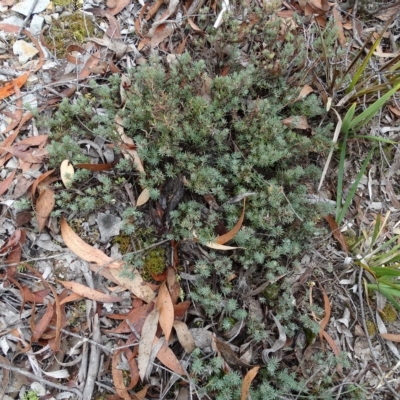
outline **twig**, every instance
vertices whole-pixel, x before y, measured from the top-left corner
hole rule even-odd
[[[23,29],[25,28],[25,26],[30,18],[31,18],[33,12],[38,2],[38,0],[34,0],[32,4],[30,9],[29,9],[28,13],[23,21],[21,26],[18,32],[17,37],[20,37]]]
[[[26,262],[41,261],[42,261],[46,260],[63,256],[65,256],[65,253],[59,253],[61,254],[56,254],[54,255],[37,258],[26,260]],[[21,264],[21,262],[15,263],[0,264],[0,268],[6,268],[12,266],[17,266]]]
[[[380,374],[381,379],[384,381],[387,387],[394,396],[395,399],[400,399],[400,397],[396,391],[392,387],[387,380],[374,354],[371,340],[369,336],[368,329],[366,323],[364,306],[362,293],[363,294],[362,280],[363,270],[361,267],[358,280],[358,293],[360,305],[361,312],[361,316],[363,327],[367,340],[372,358]]]
[[[82,394],[79,390],[75,388],[71,388],[66,386],[54,383],[38,376],[22,369],[20,368],[14,367],[6,364],[0,363],[0,368],[2,368],[5,370],[9,370],[18,373],[27,377],[42,384],[59,390],[65,393],[66,392],[73,392],[79,397],[77,398],[83,399]]]
[[[85,387],[83,393],[83,399],[91,399],[93,394],[96,379],[99,367],[100,356],[100,352],[98,347],[93,343],[90,349],[90,354],[89,367]],[[101,336],[99,318],[96,312],[93,319],[93,340],[96,344],[101,341]]]

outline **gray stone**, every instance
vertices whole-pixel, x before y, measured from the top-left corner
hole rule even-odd
[[[25,0],[18,3],[12,7],[12,10],[21,14],[28,16],[29,13],[33,5],[35,0]],[[37,0],[37,2],[32,13],[33,14],[39,13],[43,11],[47,8],[50,3],[50,0]]]
[[[122,222],[121,218],[115,216],[111,214],[100,213],[97,218],[97,222],[101,236],[101,242],[106,244],[111,237],[119,235],[120,231],[121,223]]]

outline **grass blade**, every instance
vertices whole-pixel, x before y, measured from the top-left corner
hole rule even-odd
[[[383,106],[390,97],[400,89],[400,83],[393,88],[371,105],[363,112],[359,116],[355,118],[350,122],[348,126],[348,130],[357,130],[359,129],[373,118],[375,115]]]
[[[348,132],[346,130],[343,140],[340,158],[338,174],[337,192],[336,201],[336,222],[338,222],[338,217],[340,212],[342,199],[343,184],[344,172],[344,168],[346,149],[347,140],[348,136]]]
[[[380,137],[367,135],[353,135],[348,138],[355,139],[359,139],[357,138],[371,140],[385,143],[390,144],[397,144],[397,142],[395,141]]]
[[[370,151],[359,172],[357,175],[356,179],[351,188],[344,204],[338,216],[336,221],[338,225],[340,225],[344,218],[346,212],[350,205],[356,191],[359,183],[363,175],[364,174],[368,164],[372,157],[373,153],[375,149],[375,145]],[[340,202],[337,202],[337,211],[340,206]],[[342,156],[341,158],[341,167],[342,165]],[[343,167],[344,165],[344,156],[343,158]],[[339,189],[339,182],[338,184],[338,191]],[[343,180],[340,184],[342,185]],[[341,196],[340,194],[340,198],[341,200]]]
[[[356,102],[354,103],[353,103],[349,110],[347,112],[342,122],[342,131],[345,133],[349,131],[349,125],[353,118],[357,104]]]

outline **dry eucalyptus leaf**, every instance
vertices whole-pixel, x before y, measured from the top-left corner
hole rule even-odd
[[[138,198],[137,201],[136,206],[139,207],[146,203],[150,198],[150,194],[148,189],[146,187],[141,193]]]
[[[65,160],[61,163],[60,168],[61,178],[63,183],[66,188],[70,188],[71,187],[74,174],[74,168],[70,162],[69,160]]]
[[[175,320],[173,324],[173,326],[175,329],[180,343],[184,349],[186,353],[190,354],[196,347],[194,339],[186,324],[184,322]]]

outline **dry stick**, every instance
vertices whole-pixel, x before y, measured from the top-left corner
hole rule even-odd
[[[70,388],[66,386],[54,383],[24,370],[20,368],[14,367],[6,364],[0,363],[0,368],[1,368],[15,372],[25,376],[44,385],[57,389],[64,392],[71,392],[75,393],[78,397],[78,398],[83,399],[82,394],[78,389],[74,388]]]
[[[396,391],[392,387],[387,380],[374,354],[371,340],[369,336],[368,329],[366,324],[364,307],[363,298],[362,293],[363,295],[362,278],[363,270],[364,269],[360,268],[358,283],[358,293],[360,305],[361,313],[361,317],[363,326],[369,347],[372,358],[381,376],[381,378],[385,383],[387,387],[396,399],[400,399],[400,397]]]
[[[81,335],[76,334],[64,329],[60,329],[60,331],[70,336],[80,339],[84,342],[87,342],[92,344],[100,348],[105,352],[109,354],[113,354],[115,351],[126,348],[139,345],[137,344],[139,343],[135,343],[121,346],[113,348],[110,348],[103,345],[88,338],[80,336]],[[49,328],[54,329],[56,329],[56,327],[51,325],[50,324]],[[123,338],[126,339],[126,337]]]
[[[96,378],[98,373],[100,357],[100,352],[99,348],[95,345],[91,343],[90,354],[89,368],[86,380],[85,388],[83,392],[83,399],[91,399],[93,394]],[[93,324],[93,339],[96,343],[100,342],[101,338],[100,326],[99,321],[98,314],[95,314]]]
[[[34,0],[28,13],[26,17],[22,23],[22,24],[18,32],[17,37],[20,37],[21,33],[31,16],[38,2],[38,0]]]
[[[65,256],[65,253],[59,253],[61,254],[56,254],[54,255],[37,258],[33,258],[25,261],[25,262],[42,261],[54,258]],[[21,264],[21,262],[16,262],[14,263],[0,264],[0,268],[6,268],[12,266],[17,266]]]

